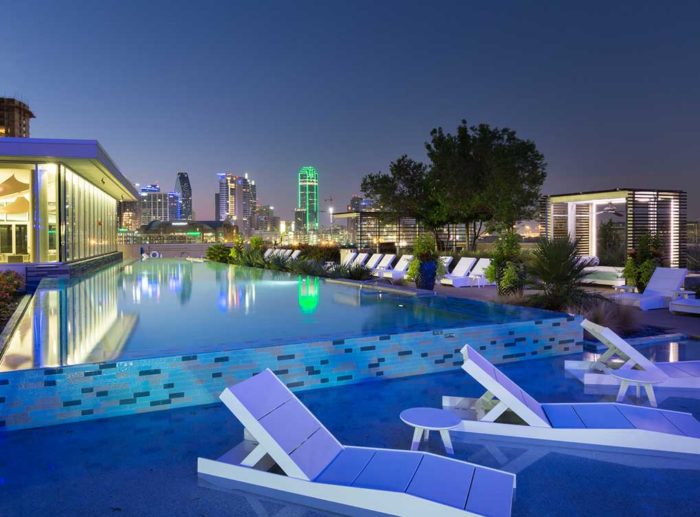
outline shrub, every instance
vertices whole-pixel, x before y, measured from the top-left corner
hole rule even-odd
[[[663,255],[663,248],[661,240],[658,235],[648,233],[640,237],[637,248],[631,252],[625,264],[623,275],[628,285],[634,285],[641,293],[645,289],[656,267],[660,265]]]
[[[2,271],[0,274],[0,303],[7,303],[14,297],[17,292],[24,288],[24,278],[15,271]]]
[[[353,280],[359,280],[361,281],[369,279],[371,276],[371,270],[363,266],[359,265],[355,265],[348,268],[346,277]]]
[[[625,243],[624,226],[616,223],[611,220],[599,225],[598,230],[598,254],[601,266],[618,266],[624,263],[626,254]]]
[[[508,294],[514,294],[522,291],[524,280],[524,267],[521,256],[520,236],[516,233],[511,231],[507,231],[500,234],[497,240],[492,254],[491,261],[485,272],[486,279],[490,282],[495,282],[498,287],[499,294],[503,295]],[[509,268],[509,275],[505,282],[503,278],[507,268]],[[523,277],[521,282],[518,278]]]
[[[633,333],[639,329],[639,321],[637,315],[639,311],[632,307],[617,304],[611,301],[601,297],[597,297],[588,302],[576,307],[570,307],[566,312],[577,313],[597,324],[611,328],[615,332],[621,335],[628,335]]]
[[[586,262],[579,260],[577,249],[577,242],[566,238],[553,239],[541,238],[538,242],[529,271],[531,275],[530,282],[533,288],[543,292],[531,297],[531,302],[538,306],[554,310],[561,310],[565,307],[581,303],[589,297],[583,288],[582,280],[585,276]]]
[[[276,271],[286,271],[289,269],[288,265],[290,261],[282,256],[276,255],[272,255],[265,260],[265,268]]]
[[[299,259],[295,260],[292,260],[288,262],[289,271],[295,274],[307,276],[311,275],[314,276],[325,276],[326,273],[322,265],[318,262],[311,260],[304,260]]]
[[[258,250],[262,253],[264,253],[265,244],[261,236],[254,236],[250,238],[249,243],[249,249],[258,251]]]
[[[228,263],[231,251],[229,247],[228,247],[223,244],[215,244],[207,248],[206,255],[205,255],[207,259],[213,261],[223,263]]]
[[[245,250],[245,243],[243,238],[240,234],[236,234],[233,238],[232,242],[232,246],[230,249],[230,257],[229,262],[233,264],[240,264],[241,259],[242,255]]]

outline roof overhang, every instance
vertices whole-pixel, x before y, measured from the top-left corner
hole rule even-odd
[[[73,140],[22,138],[0,138],[0,162],[20,163],[29,161],[44,162],[60,162],[119,201],[133,201],[138,199],[138,193],[134,187],[120,171],[97,140]]]

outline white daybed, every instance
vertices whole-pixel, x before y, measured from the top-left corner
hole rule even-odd
[[[684,268],[677,268],[657,267],[647,285],[643,293],[625,292],[615,295],[611,298],[616,302],[625,305],[629,305],[638,307],[642,310],[650,310],[655,309],[668,308],[670,302],[673,298],[676,292],[682,288],[688,271]],[[622,289],[629,288],[629,286],[621,286],[616,289]]]

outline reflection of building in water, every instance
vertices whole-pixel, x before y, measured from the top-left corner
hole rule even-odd
[[[10,370],[46,366],[69,365],[113,360],[118,357],[137,321],[137,315],[120,313],[117,302],[118,293],[116,279],[119,272],[118,268],[110,268],[80,281],[37,290],[10,341],[0,364],[0,370]]]
[[[159,300],[162,288],[179,295],[180,303],[184,305],[190,300],[192,293],[192,264],[188,262],[172,262],[160,261],[152,262],[146,261],[128,265],[123,268],[121,287],[123,292],[136,304],[149,299]]]
[[[220,310],[225,311],[233,309],[244,309],[244,313],[248,314],[250,310],[254,305],[256,296],[255,283],[250,281],[252,276],[247,273],[245,269],[239,269],[232,267],[224,269],[217,268],[216,273],[216,277],[219,288],[219,292],[217,300],[217,304]],[[241,283],[236,283],[237,277],[240,277]]]
[[[298,303],[301,310],[304,314],[311,314],[315,312],[319,304],[320,298],[320,282],[318,277],[307,276],[298,278]]]

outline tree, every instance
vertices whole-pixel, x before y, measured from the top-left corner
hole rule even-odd
[[[479,236],[487,228],[494,230],[510,229],[518,220],[531,217],[535,210],[540,194],[540,190],[546,176],[544,158],[532,141],[519,139],[514,130],[493,128],[487,124],[469,127],[464,119],[454,135],[446,132],[440,127],[431,131],[431,140],[425,144],[431,167],[432,182],[439,193],[437,201],[441,205],[444,217],[450,223],[464,223],[467,227],[469,248],[474,250]]]
[[[412,217],[434,233],[448,222],[431,170],[424,164],[404,155],[390,163],[388,175],[381,172],[366,175],[362,180],[361,189],[365,195],[371,199],[391,218]]]

